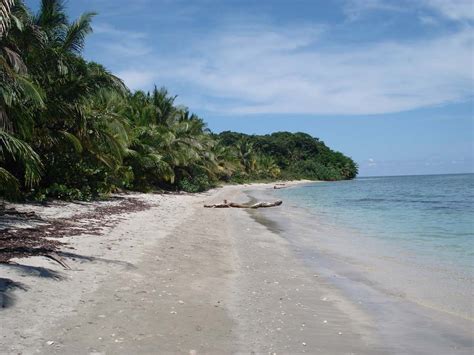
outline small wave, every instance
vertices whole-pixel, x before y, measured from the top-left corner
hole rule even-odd
[[[389,201],[388,199],[382,198],[362,198],[358,199],[347,199],[347,201],[352,202],[380,202]]]

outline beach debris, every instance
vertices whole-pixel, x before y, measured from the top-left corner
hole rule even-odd
[[[46,344],[50,346],[55,344],[55,341],[47,341]]]
[[[2,208],[0,208],[0,215],[13,215],[22,217],[35,218],[39,220],[41,220],[41,216],[40,218],[34,211],[28,212],[23,212],[19,211],[14,208],[7,208],[2,205]]]
[[[217,204],[208,204],[203,206],[206,208],[248,208],[252,209],[263,208],[274,207],[282,205],[283,202],[280,200],[278,200],[274,202],[258,202],[250,205],[248,204],[242,204],[231,202],[226,201],[228,200],[224,200],[223,203]]]
[[[141,200],[133,198],[123,198],[120,203],[112,205],[99,205],[91,211],[77,214],[67,218],[44,219],[29,212],[20,212],[19,216],[27,218],[27,221],[35,220],[42,223],[26,228],[7,228],[0,231],[0,264],[5,263],[13,263],[10,259],[19,258],[24,258],[34,256],[44,256],[58,263],[66,269],[71,269],[58,254],[67,257],[71,257],[74,255],[60,250],[68,244],[58,240],[59,238],[77,236],[82,234],[95,235],[102,235],[104,232],[104,227],[111,227],[119,222],[120,218],[110,218],[110,216],[117,216],[124,213],[136,212],[144,210],[152,206]],[[15,211],[7,210],[8,215]],[[1,214],[2,217],[5,213]]]

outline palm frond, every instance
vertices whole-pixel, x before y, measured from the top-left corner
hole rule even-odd
[[[17,76],[17,80],[18,84],[26,99],[30,101],[36,105],[40,107],[44,107],[43,94],[42,90],[25,77],[23,76]]]
[[[59,131],[59,135],[60,134],[72,145],[76,152],[80,153],[83,151],[83,147],[81,142],[74,134],[64,131]]]
[[[39,181],[42,171],[42,164],[38,155],[28,144],[5,131],[0,128],[0,158],[4,159],[7,156],[16,161],[20,162],[25,168],[25,183],[27,186],[31,186]]]
[[[43,28],[47,31],[58,27],[67,24],[67,17],[65,13],[64,4],[64,0],[42,0],[39,12],[35,18],[35,24]]]
[[[0,40],[8,30],[9,26],[10,27],[12,15],[12,8],[15,4],[15,0],[0,0]]]
[[[21,74],[25,74],[27,70],[25,65],[22,59],[18,53],[11,49],[7,47],[3,47],[2,50],[5,54],[11,67],[12,67],[14,71]]]
[[[69,52],[79,53],[83,50],[86,36],[92,32],[92,28],[91,24],[92,18],[97,14],[92,12],[81,14],[80,18],[68,26],[66,34],[61,48],[65,51],[71,51]]]
[[[18,191],[19,187],[19,183],[17,178],[4,168],[0,167],[0,192]]]

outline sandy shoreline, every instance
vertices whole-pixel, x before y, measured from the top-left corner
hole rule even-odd
[[[249,198],[242,192],[249,189],[269,189],[274,185],[228,186],[199,195],[135,195],[152,206],[146,210],[119,216],[120,220],[107,228],[102,235],[83,235],[65,239],[74,247],[75,258],[66,260],[73,270],[65,270],[55,263],[42,257],[22,259],[20,265],[0,265],[0,278],[13,281],[18,286],[1,291],[2,297],[9,299],[8,306],[0,311],[0,353],[79,353],[239,353],[382,353],[372,336],[370,321],[364,315],[338,299],[336,290],[303,265],[291,252],[282,238],[250,217],[244,209],[203,209],[203,203],[221,202],[224,198],[238,202],[246,202]]]
[[[291,198],[291,191],[269,193],[275,198],[287,199],[285,208],[271,211],[265,210],[252,214],[255,219],[265,224],[289,242],[290,247],[300,260],[304,260],[306,266],[319,274],[324,279],[337,288],[342,304],[356,305],[358,310],[370,318],[371,325],[379,344],[383,344],[390,354],[471,354],[474,347],[473,341],[472,302],[472,279],[461,274],[449,273],[444,274],[429,268],[424,269],[406,258],[406,251],[393,244],[388,245],[376,244],[372,238],[364,240],[361,232],[345,224],[338,224],[328,215],[322,215],[310,208],[305,207],[304,200]],[[248,194],[257,199],[268,196],[268,191],[250,190]],[[354,318],[354,311],[347,312]],[[303,192],[307,189],[299,189],[299,193]]]

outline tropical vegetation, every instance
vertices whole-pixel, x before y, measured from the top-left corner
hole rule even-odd
[[[306,134],[282,132],[264,136],[254,136],[230,132],[213,135],[201,118],[175,103],[176,98],[163,88],[145,92],[141,91],[131,92],[123,82],[100,64],[86,60],[82,55],[87,35],[91,33],[94,13],[86,13],[73,21],[68,18],[63,0],[41,0],[39,12],[34,13],[20,0],[0,0],[0,197],[21,196],[38,200],[52,198],[88,200],[123,188],[144,191],[159,189],[183,190],[194,192],[208,189],[221,181],[232,182],[301,178],[330,180],[351,179],[357,175],[357,166],[351,159],[330,149],[321,141]]]

